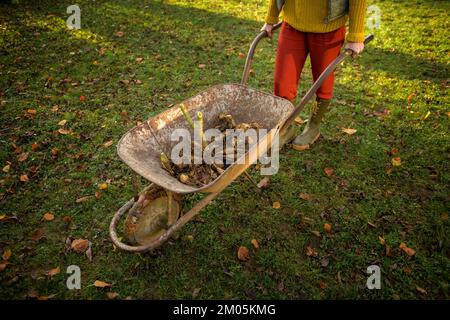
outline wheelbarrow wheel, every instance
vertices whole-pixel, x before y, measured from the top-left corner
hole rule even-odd
[[[178,196],[153,184],[146,188],[139,194],[139,198],[133,205],[129,211],[124,226],[124,232],[129,242],[136,244],[144,245],[149,243],[163,235],[170,226],[176,222],[180,215],[181,201]]]

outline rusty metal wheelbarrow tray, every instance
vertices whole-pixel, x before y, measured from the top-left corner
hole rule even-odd
[[[259,155],[265,153],[271,145],[270,141],[261,141],[245,154],[243,161],[237,161],[232,164],[216,179],[209,184],[199,188],[184,184],[161,167],[159,158],[162,151],[169,155],[172,148],[178,141],[170,141],[171,133],[176,129],[183,128],[192,131],[188,126],[178,104],[171,108],[149,119],[144,123],[128,131],[120,140],[117,147],[118,156],[131,168],[141,176],[167,190],[180,194],[200,192],[218,192],[230,181],[234,180],[245,170],[258,159]],[[204,128],[213,128],[217,123],[218,116],[222,113],[231,114],[237,123],[247,123],[256,122],[269,131],[265,140],[272,140],[274,132],[270,133],[270,129],[278,129],[294,110],[294,106],[288,101],[270,94],[262,92],[240,84],[225,84],[211,87],[193,97],[182,102],[194,119],[197,111],[202,111],[204,118]]]

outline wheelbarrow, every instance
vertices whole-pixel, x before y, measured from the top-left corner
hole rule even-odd
[[[260,138],[257,145],[247,150],[243,158],[227,167],[215,180],[201,187],[197,187],[181,183],[178,179],[170,175],[162,166],[160,160],[161,151],[168,154],[175,143],[170,138],[173,130],[181,128],[189,129],[178,104],[126,132],[117,144],[118,156],[134,171],[151,182],[140,194],[127,202],[115,213],[110,224],[109,231],[112,241],[117,248],[132,252],[143,252],[155,249],[175,235],[178,230],[197,215],[229,185],[242,174],[248,175],[246,170],[271,148],[277,140],[277,135],[282,137],[324,81],[344,59],[353,53],[349,50],[345,50],[327,67],[295,107],[290,101],[246,86],[256,46],[268,34],[263,30],[253,41],[248,52],[242,77],[240,84],[227,84],[213,86],[193,97],[182,102],[191,116],[200,110],[204,115],[204,128],[213,128],[220,113],[231,114],[237,123],[246,123],[257,122],[270,131],[264,136]],[[182,200],[183,195],[200,192],[207,194],[188,211],[181,215]],[[118,237],[116,229],[120,220],[127,213],[125,232],[131,244],[126,244]],[[374,39],[371,35],[365,38],[365,44]],[[274,30],[280,28],[281,23],[274,25]]]

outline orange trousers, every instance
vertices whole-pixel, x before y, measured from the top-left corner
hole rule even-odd
[[[345,26],[331,32],[325,33],[311,33],[298,31],[285,22],[283,22],[278,42],[276,57],[274,76],[274,95],[292,100],[296,97],[297,93],[298,82],[308,54],[310,55],[313,77],[314,81],[318,78],[323,71],[339,54],[345,39]],[[317,97],[323,99],[331,99],[333,95],[334,73],[326,79],[316,93]]]

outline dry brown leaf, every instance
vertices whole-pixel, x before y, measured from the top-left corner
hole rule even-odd
[[[321,281],[319,284],[319,286],[322,290],[327,288],[327,284],[325,282]]]
[[[66,224],[71,222],[71,217],[69,216],[65,216],[64,215],[63,220]]]
[[[401,158],[399,157],[395,157],[393,158],[392,158],[391,162],[393,166],[401,166],[402,162],[401,164]]]
[[[119,37],[123,37],[124,36],[124,32],[122,31],[117,31],[115,34],[115,36]]]
[[[67,122],[68,121],[64,119],[58,122],[59,127],[60,126],[64,126]]]
[[[37,151],[39,148],[39,144],[35,143],[33,143],[31,147],[33,151]]]
[[[347,135],[352,135],[358,131],[356,129],[348,128],[343,128],[340,130],[344,133],[349,134]]]
[[[8,173],[9,172],[11,167],[10,166],[9,164],[8,164],[4,166],[2,170],[3,172]]]
[[[119,294],[116,292],[107,292],[106,295],[109,300],[112,300],[116,298]]]
[[[138,57],[134,60],[137,62],[138,62],[138,63],[143,61],[143,58],[142,57]]]
[[[124,85],[128,85],[130,81],[125,79],[121,80],[120,79],[120,83],[122,83]]]
[[[247,261],[249,258],[249,250],[244,246],[240,246],[238,250],[237,255],[238,259],[242,261]]]
[[[106,142],[102,145],[105,147],[108,147],[112,145],[113,144],[113,140],[110,140]]]
[[[321,235],[320,232],[316,230],[312,230],[311,233],[317,237],[319,237],[320,239]]]
[[[103,183],[99,185],[99,189],[102,190],[104,190],[108,188],[108,184],[107,183]]]
[[[406,244],[402,242],[399,246],[399,248],[409,256],[414,256],[415,254],[415,250],[406,246]]]
[[[375,224],[369,221],[366,223],[369,223],[367,224],[373,228],[377,228],[379,227]]]
[[[37,111],[34,109],[29,109],[28,108],[27,113],[33,115],[37,114]]]
[[[89,242],[89,246],[85,253],[87,258],[88,258],[89,262],[92,262],[93,260],[92,244],[90,243]]]
[[[255,249],[259,249],[259,244],[257,240],[256,239],[252,239],[251,242]]]
[[[2,256],[2,258],[5,262],[11,257],[12,253],[10,249],[6,249],[8,250],[5,250]]]
[[[383,237],[379,236],[379,240],[380,244],[384,246],[386,243],[385,239]]]
[[[51,269],[46,272],[46,275],[50,277],[54,277],[53,276],[60,273],[60,268],[58,267]]]
[[[0,272],[4,270],[6,268],[7,264],[8,263],[0,263]]]
[[[306,193],[301,192],[299,195],[300,198],[307,201],[311,200],[311,195],[310,195]]]
[[[86,97],[83,95],[82,94],[79,98],[80,101],[82,102],[86,100]]]
[[[306,249],[306,254],[308,257],[315,256],[316,256],[317,253],[316,253],[312,247],[308,246]]]
[[[21,162],[25,162],[23,161],[27,160],[28,156],[29,156],[29,152],[23,152],[25,153],[21,153],[18,157],[18,161]]]
[[[440,217],[442,219],[440,220],[447,221],[449,218],[449,214],[445,212],[446,213],[442,213]]]
[[[59,149],[55,147],[56,148],[52,148],[51,150],[51,154],[55,156],[59,153]]]
[[[299,116],[295,118],[294,121],[296,124],[302,125],[304,122],[305,124],[305,120],[304,120]]]
[[[277,201],[273,203],[273,208],[275,209],[279,209],[281,206],[280,202]]]
[[[94,196],[83,196],[85,197],[81,197],[76,199],[76,203],[81,203],[86,201],[92,198]]]
[[[205,69],[206,65],[204,64],[200,64],[199,63],[198,68],[203,69]]]
[[[72,241],[71,246],[72,250],[73,250],[78,253],[82,253],[86,251],[87,250],[89,245],[89,241],[86,239],[76,239]]]
[[[330,224],[327,223],[326,222],[323,226],[324,231],[328,233],[330,233],[332,228]]]
[[[36,230],[32,233],[31,238],[34,241],[38,241],[43,238],[45,237],[44,232],[42,228]]]
[[[59,130],[58,128],[58,133],[62,134],[63,135],[71,134],[72,131],[70,129],[60,128]]]
[[[111,287],[112,285],[106,282],[98,280],[96,280],[93,285],[98,288],[100,288]]]
[[[334,169],[330,167],[328,167],[324,169],[324,172],[326,176],[331,177],[334,173]]]
[[[385,249],[386,256],[391,257],[393,256],[393,253],[391,248],[389,248],[391,247],[387,245],[386,244]]]
[[[47,221],[51,221],[54,220],[54,215],[50,212],[48,212],[43,215],[43,220]]]
[[[424,289],[418,286],[416,286],[416,290],[420,293],[426,295],[427,293],[428,292]]]
[[[29,180],[28,176],[25,174],[24,174],[20,176],[19,180],[22,182],[28,182]]]
[[[263,188],[267,187],[270,181],[270,178],[266,177],[262,179],[257,185],[257,187],[262,189]]]

